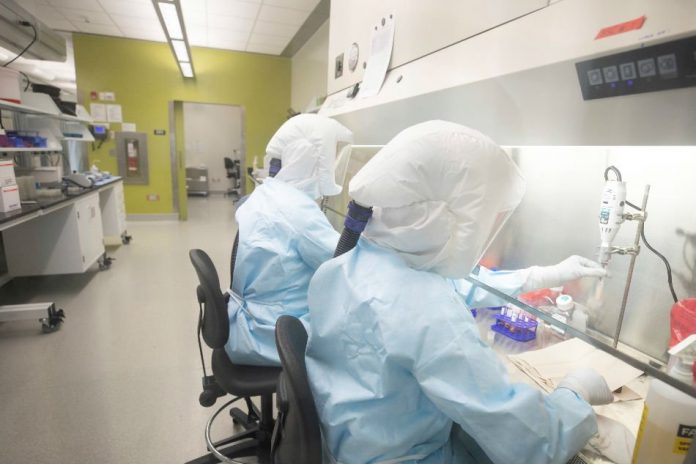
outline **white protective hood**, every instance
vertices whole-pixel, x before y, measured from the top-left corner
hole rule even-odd
[[[290,119],[281,126],[271,139],[266,149],[265,166],[270,166],[270,159],[277,158],[281,160],[282,166],[275,178],[291,185],[303,191],[315,199],[324,196],[330,196],[339,194],[343,188],[336,183],[334,176],[337,149],[340,144],[352,144],[353,138],[352,132],[335,120],[314,114],[301,114]]]
[[[506,220],[519,204],[525,192],[525,182],[517,166],[501,148],[485,135],[464,126],[444,121],[429,121],[411,127],[399,133],[368,162],[350,181],[350,196],[360,204],[374,207],[374,213],[362,236],[380,245],[396,251],[415,269],[432,271],[446,277],[461,278],[469,274]]]

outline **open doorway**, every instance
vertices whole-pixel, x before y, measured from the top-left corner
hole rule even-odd
[[[243,106],[235,105],[175,101],[170,106],[170,116],[172,169],[174,188],[175,208],[179,213],[180,219],[186,219],[188,215],[188,197],[216,195],[229,197],[231,202],[244,195],[246,188],[244,177],[246,170],[245,127],[245,112]]]

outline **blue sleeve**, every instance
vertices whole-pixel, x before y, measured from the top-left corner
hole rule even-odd
[[[483,343],[471,315],[455,302],[456,297],[440,298],[431,294],[426,324],[408,324],[408,343],[404,337],[402,347],[391,347],[410,357],[412,373],[429,399],[476,441],[490,459],[496,463],[526,462],[538,464],[551,463],[564,463],[582,448],[597,429],[593,408],[570,391],[563,389],[547,395],[528,385],[510,383],[505,368],[490,347]]]
[[[499,290],[511,296],[516,297],[520,293],[522,288],[526,281],[528,272],[526,269],[514,271],[492,271],[482,266],[475,277],[482,282]],[[482,288],[476,287],[466,280],[462,279],[453,280],[457,293],[463,297],[468,307],[476,308],[502,306],[508,303],[501,298],[491,294]]]
[[[322,264],[332,258],[338,242],[339,235],[331,225],[326,217],[314,203],[311,208],[304,208],[301,212],[303,215],[300,230],[297,231],[297,249],[302,260],[315,270]]]

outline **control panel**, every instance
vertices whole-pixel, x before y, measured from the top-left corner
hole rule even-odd
[[[646,47],[576,63],[576,67],[584,101],[589,100],[680,88],[696,86],[696,37],[682,39]]]

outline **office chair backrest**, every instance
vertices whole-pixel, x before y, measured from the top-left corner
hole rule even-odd
[[[234,163],[232,159],[228,157],[224,157],[224,166],[227,171],[233,170],[234,168]]]
[[[197,290],[199,297],[199,302],[203,303],[203,317],[201,331],[206,344],[214,349],[223,347],[228,340],[229,332],[229,320],[224,296],[220,289],[219,279],[215,268],[209,256],[203,251],[199,249],[194,249],[189,252],[190,259],[199,278],[199,286]]]
[[[272,464],[322,464],[322,450],[319,420],[306,372],[305,351],[308,337],[303,325],[297,318],[285,315],[277,319],[275,336],[282,367],[277,390],[278,418],[273,435],[272,454]]]

